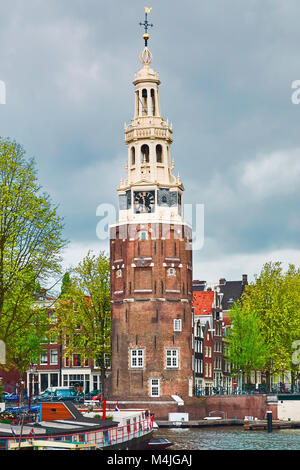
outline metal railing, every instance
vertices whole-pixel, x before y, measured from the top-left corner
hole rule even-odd
[[[225,396],[249,395],[253,395],[267,393],[263,388],[255,389],[245,389],[241,390],[241,388],[235,386],[229,387],[217,386],[219,387],[209,386],[194,386],[194,395],[199,397],[200,395],[205,397],[214,395]]]
[[[243,388],[235,386],[229,387],[217,386],[219,387],[211,386],[194,386],[194,395],[196,396],[227,395],[233,396],[236,395],[252,395],[265,394],[272,393],[277,395],[284,394],[300,394],[300,385],[290,386],[281,386],[273,385],[269,391],[265,385],[261,385],[256,389],[254,385],[252,386],[245,384]]]
[[[54,441],[95,445],[100,448],[116,445],[145,435],[151,432],[153,428],[153,416],[148,418],[131,424],[105,430],[89,431],[83,431],[70,434],[66,434],[54,436],[45,435],[41,436],[37,436],[33,433],[30,438],[36,441]],[[0,438],[0,449],[10,450],[10,442],[19,442],[19,437]],[[28,441],[28,437],[22,437],[21,442]]]

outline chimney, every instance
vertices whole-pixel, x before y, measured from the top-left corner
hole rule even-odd
[[[226,283],[226,279],[225,278],[221,278],[219,281],[219,285],[225,285]]]
[[[247,274],[244,274],[242,277],[242,281],[243,285],[247,285],[248,283],[248,278]]]

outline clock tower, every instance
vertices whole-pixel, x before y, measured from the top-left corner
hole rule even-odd
[[[115,397],[159,397],[178,394],[184,396],[191,395],[193,383],[192,360],[192,263],[191,228],[183,219],[182,197],[184,188],[179,175],[173,176],[174,164],[170,149],[173,139],[172,125],[161,116],[159,93],[160,80],[158,73],[151,68],[153,58],[148,46],[149,35],[148,10],[146,9],[144,41],[145,46],[140,56],[142,67],[134,78],[134,116],[130,124],[125,124],[125,142],[128,148],[128,156],[126,168],[126,178],[122,179],[117,189],[119,198],[119,217],[117,223],[110,228],[111,286],[112,314],[112,392]]]

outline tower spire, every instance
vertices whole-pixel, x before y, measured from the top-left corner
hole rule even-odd
[[[140,22],[139,24],[140,26],[144,26],[145,34],[144,32],[143,38],[145,41],[145,47],[147,47],[149,38],[148,28],[153,27],[154,25],[148,22],[148,14],[151,12],[152,8],[146,7],[145,8],[145,19],[143,23]]]

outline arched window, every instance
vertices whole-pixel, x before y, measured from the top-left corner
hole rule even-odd
[[[132,147],[131,150],[131,165],[135,165],[135,147]]]
[[[149,146],[147,145],[143,145],[141,148],[141,159],[142,163],[149,163]]]
[[[144,116],[148,114],[148,110],[147,101],[148,93],[146,89],[143,89],[142,92],[142,96],[143,110],[143,114]]]
[[[152,115],[155,116],[156,114],[155,99],[155,93],[154,89],[151,89],[151,95],[152,111]]]
[[[156,146],[156,157],[157,163],[162,163],[162,147],[160,144]]]

